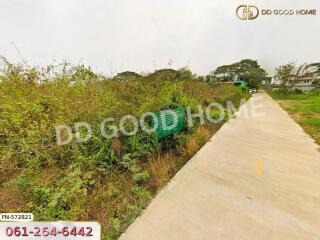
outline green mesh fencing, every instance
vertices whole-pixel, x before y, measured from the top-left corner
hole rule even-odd
[[[177,108],[159,112],[155,112],[156,118],[152,118],[151,123],[152,128],[154,128],[158,121],[158,126],[154,132],[156,136],[158,139],[162,139],[173,134],[182,130],[186,127],[186,112],[185,108],[181,107],[182,108]]]

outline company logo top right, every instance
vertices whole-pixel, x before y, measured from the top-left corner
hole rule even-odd
[[[259,14],[259,10],[256,6],[252,5],[247,5],[243,4],[243,5],[238,6],[236,10],[236,14],[239,19],[244,20],[252,20],[257,18]]]
[[[265,16],[276,15],[281,15],[288,16],[293,15],[300,16],[304,16],[308,15],[309,16],[313,16],[317,15],[317,10],[315,9],[265,9],[259,10],[259,8],[253,5],[245,4],[241,4],[243,5],[239,5],[236,9],[236,15],[239,19],[244,20],[252,20],[256,19],[259,15]]]

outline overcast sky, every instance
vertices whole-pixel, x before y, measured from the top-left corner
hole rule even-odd
[[[176,68],[187,66],[196,73],[203,74],[215,69],[219,65],[228,64],[244,58],[254,58],[271,73],[276,66],[294,60],[302,62],[320,61],[320,0],[271,0],[259,1],[245,0],[241,1],[235,0],[0,0],[0,54],[15,62],[24,58],[31,64],[43,65],[68,60],[74,63],[83,63],[91,66],[97,71],[112,74],[127,70],[139,72],[149,72],[155,69],[168,67],[168,62],[172,62],[171,67]],[[262,9],[268,8],[273,9],[281,8],[296,9],[317,9],[317,16],[260,16],[256,19],[251,21],[239,20],[234,13],[238,4],[251,3]],[[22,57],[19,53],[16,48],[20,50]]]

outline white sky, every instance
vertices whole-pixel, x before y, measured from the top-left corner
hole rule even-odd
[[[146,72],[161,68],[168,67],[168,63],[172,58],[173,68],[189,66],[191,70],[197,73],[204,74],[223,64],[228,64],[244,58],[250,58],[257,59],[271,74],[275,67],[288,61],[295,60],[301,63],[320,60],[320,0],[268,0],[262,1],[242,0],[89,0],[0,0],[0,54],[14,62],[22,60],[14,46],[19,49],[25,59],[31,64],[43,65],[68,60],[74,63],[83,63],[91,66],[97,71],[112,74],[127,70],[139,72]],[[237,5],[251,3],[262,9],[268,8],[273,9],[281,8],[298,9],[317,9],[317,16],[260,16],[254,21],[241,21],[234,15]]]

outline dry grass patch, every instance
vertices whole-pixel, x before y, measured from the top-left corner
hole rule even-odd
[[[171,174],[170,174],[172,169],[174,160],[173,158],[173,154],[169,153],[162,155],[159,154],[153,158],[149,160],[148,165],[151,177],[152,185],[156,186],[159,188],[161,188],[170,180]]]

